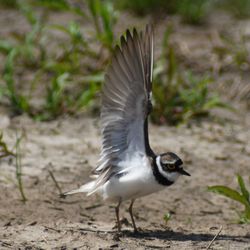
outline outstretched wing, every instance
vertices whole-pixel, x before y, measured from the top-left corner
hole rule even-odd
[[[126,36],[121,36],[121,47],[117,46],[115,52],[112,62],[107,72],[103,88],[101,116],[102,136],[102,151],[98,167],[94,170],[99,176],[102,183],[113,174],[117,172],[119,162],[131,159],[135,154],[152,156],[153,152],[149,146],[147,126],[147,117],[151,110],[152,105],[150,100],[152,87],[153,48],[153,35],[151,27],[147,26],[145,31],[138,34],[134,28],[132,35],[127,29]]]

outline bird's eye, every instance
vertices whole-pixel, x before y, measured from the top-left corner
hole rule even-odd
[[[175,165],[173,164],[168,164],[168,169],[172,170],[175,169]]]
[[[175,169],[175,165],[173,164],[161,164],[163,165],[163,169],[166,171],[170,170],[174,170]]]

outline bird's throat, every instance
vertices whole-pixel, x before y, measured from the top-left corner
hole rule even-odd
[[[166,177],[161,174],[159,170],[159,168],[157,164],[156,159],[158,157],[154,157],[153,160],[152,168],[153,172],[155,178],[158,183],[165,186],[169,186],[173,184],[174,182],[170,180]]]

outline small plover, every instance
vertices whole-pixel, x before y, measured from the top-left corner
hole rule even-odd
[[[107,71],[102,91],[101,121],[102,141],[102,149],[99,163],[94,170],[94,179],[90,182],[75,190],[70,191],[64,194],[65,195],[86,192],[88,196],[94,193],[99,193],[105,200],[109,200],[118,204],[116,207],[116,215],[118,231],[122,230],[119,218],[119,209],[121,202],[128,200],[132,200],[129,209],[134,231],[137,231],[132,209],[135,199],[145,196],[163,189],[168,186],[172,185],[180,175],[190,175],[182,168],[183,162],[176,154],[169,152],[157,155],[150,147],[148,135],[148,117],[152,109],[152,101],[151,103],[152,89],[153,51],[153,32],[151,26],[146,26],[145,31],[138,33],[135,28],[131,33],[128,29],[125,35],[121,36],[120,46],[116,46],[112,62]]]

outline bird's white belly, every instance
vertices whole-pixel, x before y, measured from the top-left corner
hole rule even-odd
[[[153,175],[152,171],[149,167],[147,171],[141,171],[137,170],[130,173],[119,178],[113,177],[103,186],[101,192],[105,200],[118,201],[121,199],[122,201],[130,199],[134,199],[139,197],[144,196],[163,189],[165,187],[157,183]]]

